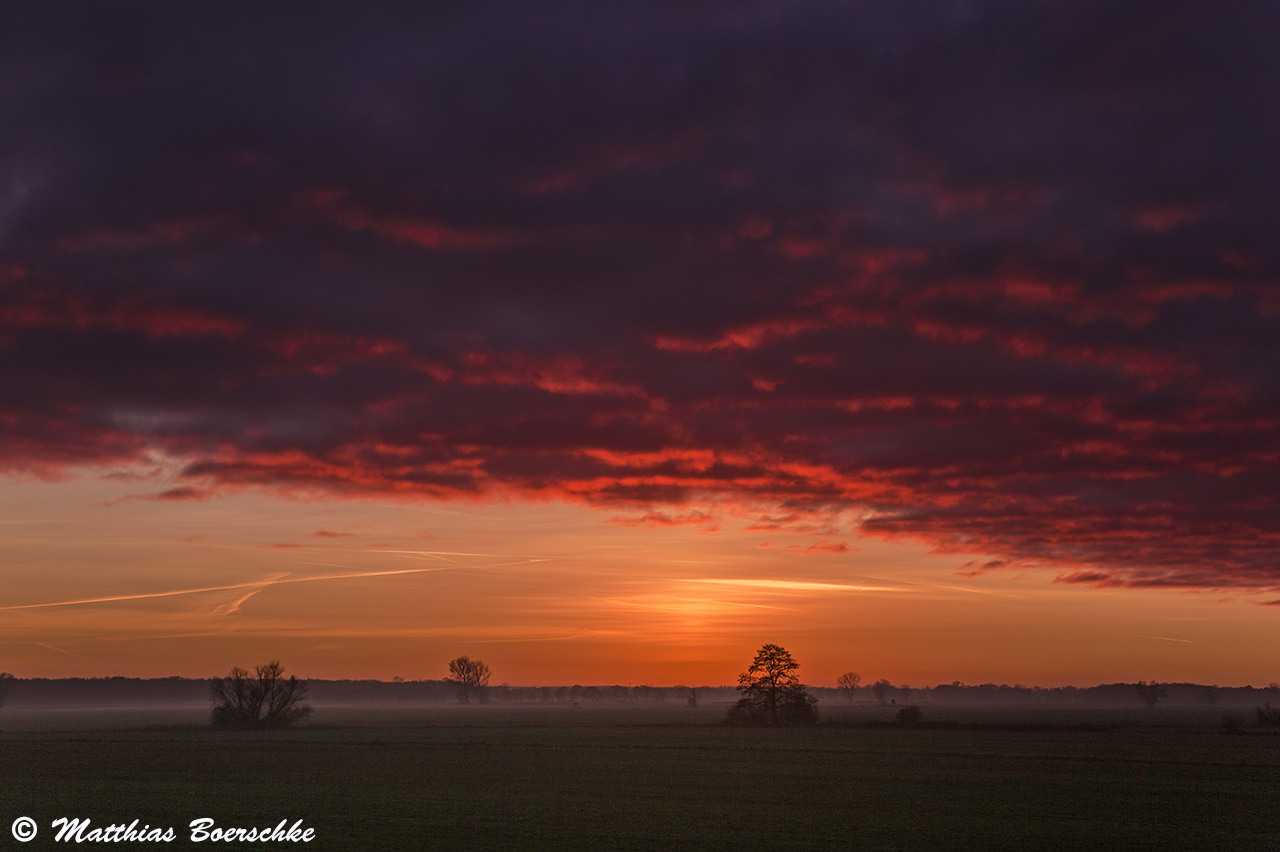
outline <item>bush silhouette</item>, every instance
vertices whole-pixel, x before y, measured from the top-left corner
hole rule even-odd
[[[917,705],[908,705],[900,708],[897,713],[896,717],[898,724],[906,726],[914,726],[920,724],[922,717],[922,709]]]
[[[308,690],[307,684],[294,677],[284,678],[284,668],[278,660],[256,667],[254,674],[235,666],[225,678],[215,678],[210,681],[214,726],[222,728],[251,729],[282,728],[311,714],[311,708],[301,703]]]

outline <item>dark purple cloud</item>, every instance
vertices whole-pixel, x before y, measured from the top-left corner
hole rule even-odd
[[[1280,14],[1271,3],[1174,3],[767,3],[311,6],[305,16],[283,8],[187,4],[30,4],[0,12],[0,465],[39,473],[163,452],[183,463],[184,479],[157,497],[187,500],[245,484],[385,497],[552,496],[623,508],[625,523],[715,525],[712,505],[762,508],[751,528],[906,536],[983,557],[974,571],[1043,564],[1072,584],[1280,587],[1280,257],[1273,230],[1280,217]],[[858,529],[836,530],[832,518],[846,509],[863,518]]]

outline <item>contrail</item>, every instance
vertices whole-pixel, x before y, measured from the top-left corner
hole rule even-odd
[[[229,615],[238,611],[245,602],[259,593],[268,586],[287,577],[288,573],[284,572],[271,575],[260,582],[256,587],[252,588],[233,602],[219,605],[211,611],[210,615]]]
[[[68,656],[84,661],[93,663],[97,661],[91,659],[65,650],[44,642],[34,642],[38,646],[43,647]]]
[[[231,603],[223,604],[216,607],[211,611],[210,615],[229,615],[237,612],[246,601],[258,594],[270,583],[264,583],[252,589]]]
[[[260,591],[267,586],[333,580],[423,573],[452,569],[438,568],[405,569],[378,571],[266,580],[258,580],[233,584],[125,595],[19,605],[0,607],[0,611],[6,611],[82,605],[180,596],[210,592],[249,589]]]
[[[269,586],[298,583],[424,573],[470,569],[480,569],[547,561],[543,558],[531,557],[507,562],[501,562],[482,565],[414,568],[287,578],[257,580],[224,585],[112,596],[0,607],[0,611],[7,611],[70,606],[171,597],[211,592],[249,589],[254,590],[232,605],[224,614],[234,612],[241,603]],[[218,613],[222,606],[213,611]]]

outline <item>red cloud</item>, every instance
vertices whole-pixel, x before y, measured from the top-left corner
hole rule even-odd
[[[278,356],[269,369],[273,372],[304,372],[322,376],[333,375],[346,366],[376,364],[399,367],[425,374],[437,381],[446,381],[453,371],[447,366],[412,354],[406,343],[390,338],[295,329],[272,334],[269,344],[271,351]]]
[[[18,302],[0,303],[0,334],[6,329],[14,331],[45,328],[85,331],[100,329],[117,332],[138,334],[157,339],[174,338],[194,338],[210,336],[233,338],[243,334],[247,325],[242,321],[201,310],[142,304],[119,300],[99,305],[87,299],[48,292],[32,292]]]
[[[709,513],[697,511],[680,514],[672,514],[654,511],[646,513],[638,517],[631,517],[615,516],[611,520],[616,523],[626,526],[645,528],[689,526],[705,526],[717,523],[717,517]]]
[[[345,192],[314,193],[311,200],[319,214],[350,230],[370,232],[396,241],[437,250],[473,251],[505,247],[527,241],[512,232],[500,229],[480,227],[472,228],[451,226],[432,219],[370,212],[366,207],[344,201]]]
[[[1103,587],[1119,585],[1123,584],[1111,575],[1106,573],[1093,571],[1080,571],[1067,575],[1061,575],[1054,579],[1054,583],[1091,585]]]
[[[552,359],[538,359],[522,353],[471,350],[463,354],[461,360],[461,380],[467,384],[482,385],[487,384],[526,385],[554,393],[592,394],[598,393],[643,396],[643,391],[638,386],[610,379],[603,365],[588,365],[586,358],[578,356],[563,356]]]
[[[848,552],[848,545],[844,542],[830,542],[823,540],[810,545],[807,549],[808,552],[836,554],[842,554]]]
[[[190,486],[178,486],[150,495],[142,495],[139,499],[167,502],[202,501],[208,499],[211,495],[208,491]]]
[[[660,336],[654,339],[653,344],[658,349],[673,352],[697,352],[701,353],[728,348],[755,349],[767,343],[794,337],[813,330],[825,327],[828,323],[824,320],[809,318],[791,318],[765,321],[727,331],[716,340],[703,341]]]
[[[820,554],[831,554],[835,555],[847,553],[849,549],[845,542],[830,542],[823,540],[805,547],[798,545],[789,545],[781,549],[787,552],[801,555]],[[761,549],[779,549],[770,541],[766,541],[757,546]]]

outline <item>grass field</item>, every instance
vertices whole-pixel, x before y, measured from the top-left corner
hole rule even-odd
[[[196,817],[212,817],[219,826],[253,826],[302,819],[317,835],[305,848],[330,850],[521,849],[1280,849],[1280,737],[1256,731],[1226,736],[1203,714],[1080,711],[1051,719],[1015,712],[928,709],[926,718],[951,715],[957,729],[829,726],[794,731],[720,727],[721,707],[489,707],[323,708],[308,726],[275,733],[224,733],[198,728],[199,718],[169,713],[170,727],[158,727],[160,711],[94,711],[56,729],[35,729],[6,710],[0,744],[0,847],[57,849],[49,823],[61,816],[89,817],[95,826],[134,820],[176,828],[177,841],[148,848],[206,848],[188,841],[185,826]],[[10,838],[9,826],[20,814],[35,818],[41,835],[22,847]],[[846,712],[854,724],[885,716],[881,707]],[[222,848],[284,848],[304,844],[218,845]]]

